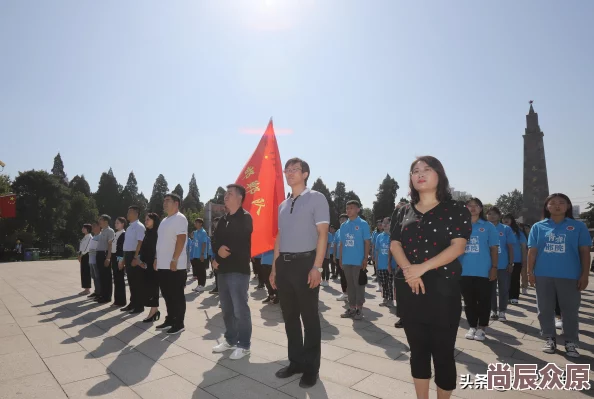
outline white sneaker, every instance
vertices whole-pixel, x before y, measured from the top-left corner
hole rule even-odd
[[[200,286],[198,286],[192,290],[195,292],[201,292],[205,291],[205,287],[198,285]]]
[[[466,339],[473,340],[475,339],[475,337],[477,330],[474,328],[470,328],[466,334],[465,337]]]
[[[388,303],[388,307],[393,308],[397,307],[396,306],[395,301],[389,301]]]
[[[511,304],[517,305],[519,302],[517,299],[512,299],[510,300]]]
[[[501,321],[507,321],[506,317],[505,312],[500,311],[498,316],[498,320]]]
[[[528,292],[527,288],[522,288],[522,293],[523,295],[527,295],[528,293]]]
[[[252,352],[249,350],[240,348],[236,348],[233,352],[229,357],[229,359],[233,360],[237,360],[241,359],[246,356],[250,354]]]
[[[562,319],[556,318],[555,321],[555,325],[556,329],[563,329],[563,323]]]
[[[237,349],[237,347],[233,345],[233,346],[228,344],[225,340],[224,342],[223,342],[216,346],[212,349],[214,353],[222,353],[229,350],[233,350]]]
[[[348,299],[348,296],[347,295],[343,293],[344,294],[339,295],[336,299],[338,301],[344,301]]]
[[[480,341],[484,341],[486,337],[485,331],[481,329],[477,329],[476,333],[474,337],[474,340]]]
[[[329,285],[328,281],[324,280],[323,280],[321,284],[322,286],[326,287],[330,286]]]

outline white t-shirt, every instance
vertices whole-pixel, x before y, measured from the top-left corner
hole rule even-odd
[[[156,251],[157,263],[157,269],[170,269],[170,265],[174,254],[178,235],[185,235],[183,242],[184,244],[183,248],[179,256],[177,264],[178,270],[185,270],[187,262],[187,254],[185,248],[187,240],[188,226],[188,222],[186,218],[182,213],[179,212],[164,219],[160,224],[158,230],[158,235]]]

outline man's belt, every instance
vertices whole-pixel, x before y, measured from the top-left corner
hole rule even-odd
[[[283,252],[279,253],[279,256],[282,257],[283,261],[288,262],[299,259],[308,258],[308,257],[315,256],[317,250],[313,250],[311,251],[295,253],[287,253]]]

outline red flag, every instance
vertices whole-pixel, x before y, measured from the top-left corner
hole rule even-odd
[[[0,217],[5,218],[16,218],[16,195],[12,194],[0,196]]]
[[[284,199],[284,183],[283,170],[272,120],[270,120],[267,128],[256,149],[242,170],[235,183],[246,187],[246,197],[244,201],[244,208],[251,214],[253,221],[253,227],[251,251],[252,256],[274,249],[274,244],[278,231],[278,207]]]

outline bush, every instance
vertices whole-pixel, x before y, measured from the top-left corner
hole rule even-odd
[[[73,245],[69,244],[68,244],[66,245],[65,246],[63,256],[65,258],[70,258],[76,256],[76,251]]]

